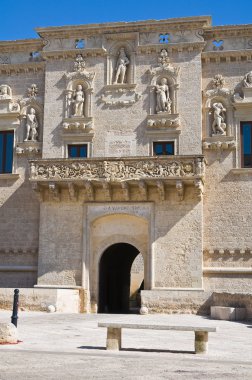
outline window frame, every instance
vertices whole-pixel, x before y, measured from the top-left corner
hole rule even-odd
[[[15,133],[13,129],[9,129],[5,130],[0,130],[0,134],[4,136],[2,157],[2,165],[0,168],[0,175],[13,174],[14,162],[14,151],[15,137]],[[7,158],[7,142],[6,138],[7,134],[12,134],[12,139],[13,137],[12,144],[12,150],[11,154],[12,158],[11,167],[11,171],[5,171],[5,169]]]
[[[240,121],[240,148],[241,148],[240,152],[241,168],[247,169],[248,168],[252,168],[252,121]],[[245,165],[244,167],[244,152],[243,135],[243,129],[245,124],[250,124],[251,132],[251,166],[246,167]]]
[[[66,147],[67,148],[66,150],[67,154],[67,158],[73,159],[77,158],[75,159],[88,158],[89,156],[89,144],[87,143],[68,143]],[[69,156],[69,149],[70,145],[71,147],[75,147],[79,148],[85,146],[86,146],[86,157],[82,157],[78,156],[74,157]]]
[[[176,145],[174,140],[161,140],[157,141],[152,141],[152,155],[155,156],[170,156],[175,155]],[[163,154],[159,155],[155,153],[155,145],[157,144],[161,144],[164,148],[165,144],[172,144],[173,146],[173,154]],[[163,151],[164,153],[164,150]]]

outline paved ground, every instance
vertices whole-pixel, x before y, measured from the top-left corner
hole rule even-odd
[[[18,325],[20,344],[0,346],[0,380],[28,380],[53,379],[57,380],[102,379],[166,379],[170,380],[191,379],[252,379],[252,324],[212,320],[202,317],[191,315],[111,315],[51,314],[31,312],[20,312]],[[97,328],[97,322],[111,320],[162,323],[215,326],[219,327],[218,333],[209,333],[209,352],[205,355],[197,355],[193,354],[194,346],[194,334],[190,332],[185,332],[134,330],[123,330],[123,351],[117,352],[105,351],[106,329]],[[9,322],[11,313],[6,311],[0,311],[0,322]]]

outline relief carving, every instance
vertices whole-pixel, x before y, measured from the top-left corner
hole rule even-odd
[[[252,71],[248,72],[244,77],[243,82],[243,87],[252,87]]]
[[[46,179],[51,180],[73,179],[96,180],[96,181],[100,180],[120,182],[126,180],[138,180],[150,178],[188,177],[200,175],[200,176],[204,174],[204,167],[203,158],[199,158],[197,159],[173,160],[173,161],[153,159],[139,160],[141,159],[118,161],[102,161],[102,160],[95,162],[91,161],[79,162],[78,161],[70,162],[64,161],[52,163],[41,163],[34,161],[31,164],[31,179],[45,180]]]
[[[10,86],[5,84],[2,84],[0,87],[0,113],[5,114],[5,116],[13,117],[12,113],[19,113],[20,109],[20,107],[17,101],[13,100],[12,95],[12,90]]]
[[[11,100],[12,98],[12,92],[10,86],[4,84],[0,86],[0,100],[4,100],[6,99]]]
[[[239,107],[239,102],[242,106],[242,102],[243,103],[245,107],[246,105],[250,107],[252,102],[252,71],[249,71],[244,77],[241,84],[242,89],[241,87],[242,97],[239,93],[235,93],[233,98],[235,105],[236,110],[238,105]]]

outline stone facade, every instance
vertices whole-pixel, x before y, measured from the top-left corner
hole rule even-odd
[[[37,29],[39,39],[0,42],[0,132],[14,131],[12,170],[2,170],[0,177],[0,287],[5,288],[20,287],[26,289],[31,307],[29,288],[45,289],[42,299],[52,289],[51,299],[57,299],[55,288],[79,291],[80,311],[111,311],[107,295],[102,302],[103,287],[110,293],[118,284],[108,285],[113,256],[116,247],[130,257],[131,262],[121,261],[123,267],[131,271],[131,282],[121,286],[130,290],[131,303],[141,294],[141,303],[153,312],[209,311],[213,292],[246,294],[247,299],[252,287],[252,168],[243,166],[240,124],[252,121],[252,25],[212,27],[210,16],[154,21],[44,28]],[[156,144],[163,147],[166,143],[173,148],[169,155],[159,155]],[[70,147],[86,149],[85,159],[80,155],[71,156]],[[123,277],[123,269],[117,263],[115,269]],[[61,299],[74,293],[60,292]],[[134,249],[140,255],[135,258]],[[125,298],[125,289],[120,296]]]

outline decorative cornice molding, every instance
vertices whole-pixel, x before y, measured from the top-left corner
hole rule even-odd
[[[224,63],[234,61],[252,61],[252,48],[251,50],[247,49],[242,49],[244,50],[236,50],[216,51],[202,52],[202,62],[203,64],[212,63]]]
[[[159,53],[162,48],[167,50],[168,53],[191,52],[202,52],[204,48],[206,43],[204,42],[186,42],[184,43],[176,43],[160,44],[140,45],[136,48],[137,53],[144,54],[148,54]]]
[[[252,36],[252,25],[250,24],[246,24],[244,25],[231,25],[219,26],[208,28],[204,28],[204,38],[207,39],[218,38],[233,37],[237,37]]]
[[[75,59],[78,54],[82,55],[84,58],[87,57],[106,56],[107,52],[105,48],[87,48],[83,49],[65,50],[45,51],[41,52],[41,56],[46,60],[60,60],[71,59]]]
[[[85,35],[96,34],[113,33],[134,32],[134,31],[138,32],[153,30],[161,32],[165,30],[183,30],[200,29],[208,27],[211,25],[211,16],[200,16],[196,17],[176,18],[160,20],[152,20],[129,22],[120,22],[97,24],[79,25],[56,27],[36,28],[36,32],[43,38],[67,37],[79,37]]]
[[[0,73],[3,74],[10,75],[15,74],[13,75],[27,73],[31,72],[35,73],[41,71],[41,72],[45,71],[45,62],[41,61],[43,62],[29,62],[25,63],[9,64],[0,64]]]
[[[5,41],[0,41],[0,53],[13,53],[13,51],[17,52],[18,51],[26,51],[30,52],[34,51],[38,51],[42,50],[43,46],[43,42],[42,39],[27,39],[23,40]]]

